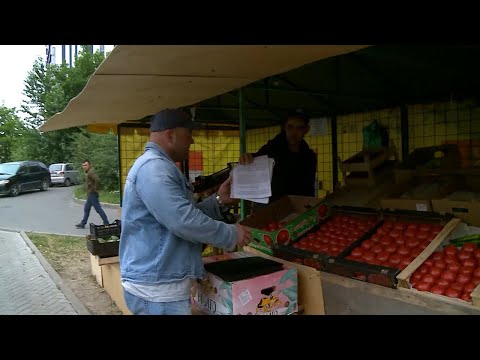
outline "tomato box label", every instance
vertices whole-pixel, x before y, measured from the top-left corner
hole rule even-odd
[[[195,282],[193,294],[193,303],[202,312],[214,315],[288,315],[298,311],[298,292],[297,269],[282,265],[282,270],[262,275],[234,281],[227,281],[207,271],[205,279]],[[238,252],[203,259],[208,263],[244,257],[255,257],[255,255],[245,252]]]
[[[252,228],[252,232],[253,240],[250,244],[250,246],[270,255],[273,254],[272,248],[275,244],[284,245],[288,244],[297,239],[314,227],[322,220],[328,216],[328,208],[319,198],[295,196],[286,196],[261,209],[256,213],[242,221],[241,224]]]

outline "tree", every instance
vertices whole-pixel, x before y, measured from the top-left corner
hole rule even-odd
[[[8,108],[2,105],[0,108],[0,163],[5,162],[16,160],[13,156],[13,153],[15,145],[15,141],[20,138],[24,135],[26,130],[25,127],[18,116],[14,113],[16,112],[15,108]]]
[[[105,134],[98,134],[90,133],[83,129],[75,135],[75,145],[73,149],[73,161],[78,168],[85,159],[90,160],[101,180],[101,185],[103,189],[110,190],[119,190],[119,171],[117,137],[113,133]]]
[[[65,64],[57,65],[53,64],[49,65],[44,64],[41,57],[34,62],[32,69],[27,75],[23,94],[29,99],[21,105],[22,111],[26,116],[24,120],[26,127],[30,129],[15,150],[15,154],[26,159],[38,159],[47,164],[54,162],[64,162],[71,161],[74,146],[75,134],[79,132],[79,128],[73,128],[42,133],[36,129],[56,113],[63,111],[71,99],[78,95],[85,86],[89,78],[104,59],[104,55],[99,52],[92,54],[88,51],[87,46],[82,46],[82,50],[75,62],[75,66],[70,68]]]

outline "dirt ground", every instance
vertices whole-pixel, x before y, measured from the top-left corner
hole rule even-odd
[[[91,314],[98,315],[122,315],[122,313],[117,307],[103,288],[96,282],[95,277],[91,274],[90,259],[89,255],[87,252],[85,255],[74,259],[65,259],[62,270],[57,271],[60,276],[83,304],[90,312]]]

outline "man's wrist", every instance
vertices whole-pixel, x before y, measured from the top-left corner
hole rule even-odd
[[[218,205],[221,210],[227,210],[231,207],[230,206],[224,203],[221,199],[220,195],[217,193],[215,193],[215,195],[216,201]]]

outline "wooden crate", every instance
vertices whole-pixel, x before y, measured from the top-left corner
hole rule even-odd
[[[96,278],[97,283],[102,287],[104,287],[103,280],[102,265],[114,263],[118,263],[120,261],[119,260],[118,256],[105,258],[100,258],[99,256],[90,254],[91,268],[92,275]]]
[[[401,288],[410,289],[409,278],[437,248],[450,234],[453,230],[457,227],[461,220],[457,218],[452,218],[437,235],[427,247],[399,274],[397,276],[398,283],[398,287]]]
[[[443,295],[435,294],[425,291],[420,291],[411,287],[409,280],[411,275],[441,246],[443,242],[461,221],[461,219],[453,218],[437,236],[427,248],[408,266],[404,270],[404,271],[397,276],[398,282],[398,288],[407,291],[414,292],[416,295],[424,297],[427,299],[432,298],[441,299],[446,302],[453,305],[463,305],[469,307],[473,306],[476,307],[480,307],[480,286],[479,284],[471,294],[472,301],[472,305],[462,300],[448,297]],[[444,234],[444,230],[448,230],[447,225],[450,230]]]
[[[242,249],[251,253],[260,256],[297,268],[298,280],[298,291],[299,313],[302,307],[302,314],[307,315],[325,315],[325,311],[321,281],[320,272],[313,268],[270,256],[255,249],[248,246],[246,246]]]
[[[126,315],[131,315],[131,313],[128,309],[125,303],[123,293],[123,288],[121,283],[121,279],[120,268],[118,261],[113,263],[104,264],[102,270],[104,286],[105,289],[122,313]]]

